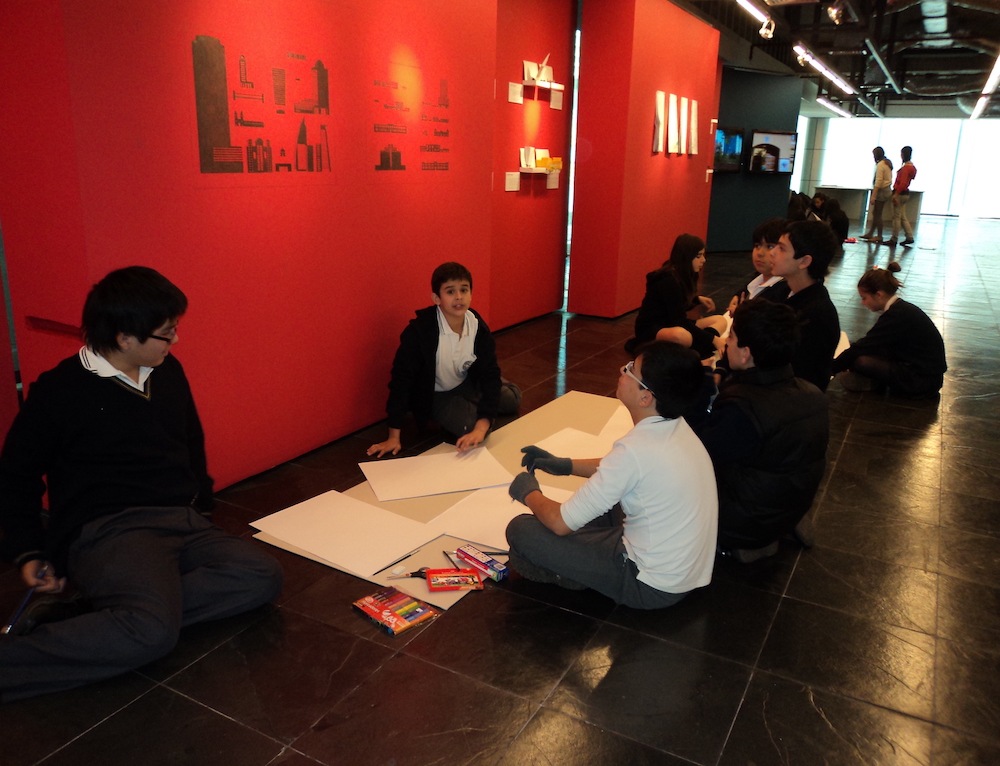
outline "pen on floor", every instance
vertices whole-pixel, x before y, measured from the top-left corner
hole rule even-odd
[[[34,593],[37,586],[31,586],[28,590],[18,607],[14,611],[7,624],[0,630],[0,634],[7,635],[12,630],[15,624],[22,614]],[[48,565],[41,569],[37,575],[38,579],[42,579],[48,574]]]

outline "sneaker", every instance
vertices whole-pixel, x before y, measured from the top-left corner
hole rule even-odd
[[[895,246],[899,243],[897,241],[894,237],[893,239],[887,240],[881,243],[887,246]]]
[[[903,246],[906,246],[914,244],[915,240],[912,238],[906,238],[902,243]]]

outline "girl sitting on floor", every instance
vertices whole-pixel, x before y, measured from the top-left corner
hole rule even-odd
[[[693,320],[688,317],[688,312],[701,305],[707,313],[715,310],[714,302],[709,298],[698,295],[698,276],[705,262],[705,243],[697,236],[682,233],[675,241],[668,261],[660,268],[646,275],[646,292],[636,318],[635,335],[625,346],[630,352],[641,343],[654,340],[668,340],[697,351],[702,359],[709,358],[722,343],[719,338],[728,328],[724,317],[716,315]]]
[[[892,393],[908,397],[931,396],[940,390],[947,367],[943,339],[933,322],[921,309],[899,298],[896,294],[902,283],[893,275],[901,270],[898,263],[890,262],[886,269],[874,268],[863,275],[858,284],[858,291],[863,305],[871,311],[882,313],[867,335],[854,343],[834,360],[833,372],[846,371],[840,380],[847,390],[864,391],[887,387]]]

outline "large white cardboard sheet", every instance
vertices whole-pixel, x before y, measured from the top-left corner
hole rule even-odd
[[[505,534],[506,526],[513,517],[528,512],[524,506],[511,500],[506,486],[477,490],[456,503],[427,524],[428,528],[442,534],[446,534],[466,540],[478,546],[493,550],[506,550],[508,546]],[[572,495],[573,491],[542,485],[541,490],[545,496],[561,504]]]
[[[253,522],[252,526],[347,571],[367,578],[387,564],[409,553],[440,533],[429,531],[425,525],[402,516],[353,499],[335,491],[330,491]]]
[[[359,464],[379,501],[395,500],[464,491],[509,484],[514,477],[495,459],[484,446],[465,452],[453,451],[446,453],[380,461],[370,461]]]

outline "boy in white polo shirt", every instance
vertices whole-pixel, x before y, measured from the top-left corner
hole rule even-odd
[[[400,344],[393,362],[387,406],[389,434],[385,441],[372,445],[367,451],[367,455],[397,454],[401,448],[400,433],[405,414],[411,411],[420,427],[433,420],[455,437],[459,451],[476,448],[485,438],[496,415],[516,413],[520,405],[521,393],[517,386],[502,379],[495,351],[495,342],[485,321],[471,308],[472,276],[468,269],[456,262],[447,262],[434,269],[431,280],[433,305],[419,310],[400,336]]]

